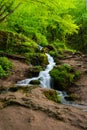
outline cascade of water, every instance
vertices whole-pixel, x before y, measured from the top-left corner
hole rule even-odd
[[[46,88],[51,88],[51,83],[50,85],[51,81],[50,83],[51,79],[49,72],[53,69],[53,68],[55,65],[54,59],[48,54],[46,52],[46,55],[48,59],[48,63],[49,63],[46,68],[45,70],[40,72],[38,77],[35,77],[23,80],[18,82],[17,85],[21,86],[25,86],[30,85],[30,82],[34,80],[40,80],[40,83],[41,87]],[[85,111],[87,111],[87,106],[77,104],[73,102],[69,101],[68,101],[64,98],[69,95],[66,94],[66,92],[58,91],[58,93],[61,97],[62,101],[60,102],[63,104],[65,104],[80,108],[84,110]],[[40,49],[42,49],[41,47]]]
[[[40,72],[38,77],[31,78],[20,81],[16,84],[20,84],[18,85],[23,86],[29,85],[30,82],[34,80],[40,80],[41,87],[46,88],[51,88],[50,82],[51,78],[49,73],[53,68],[55,65],[55,63],[53,59],[50,55],[46,53],[46,55],[48,59],[48,63],[49,63],[46,68],[45,70]]]

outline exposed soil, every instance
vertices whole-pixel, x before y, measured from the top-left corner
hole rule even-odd
[[[13,92],[9,92],[1,93],[0,96],[0,130],[47,130],[87,130],[87,111],[83,111],[82,109],[56,103],[52,101],[47,99],[43,93],[43,91],[45,91],[47,90],[36,86],[35,87],[31,87],[31,86],[26,89],[24,87],[20,88]],[[71,54],[71,55],[68,56],[68,54],[62,61],[63,63],[67,63],[71,65],[76,69],[80,70],[82,73],[82,74],[79,80],[74,83],[71,90],[71,87],[70,90],[72,93],[76,93],[80,98],[80,99],[86,106],[87,102],[87,56],[79,55],[75,54]],[[28,70],[32,68],[28,65],[20,61],[14,60],[10,60],[13,62],[14,66],[12,73],[13,74],[6,79],[0,79],[0,88],[8,88],[14,86],[17,81],[19,81],[28,77]]]
[[[71,54],[73,55],[65,56],[67,57],[63,60],[61,61],[64,63],[66,63],[70,65],[77,70],[81,72],[81,75],[79,79],[75,82],[74,83],[70,88],[69,92],[70,91],[72,93],[76,94],[79,98],[80,101],[81,99],[81,102],[87,105],[87,56],[86,55],[78,54]]]
[[[33,89],[32,88],[30,92],[24,92],[23,88],[19,91],[13,92],[15,93],[10,92],[3,94],[0,95],[0,108],[2,108],[0,111],[0,130],[15,130],[19,129],[24,130],[47,130],[45,129],[52,130],[59,130],[57,129],[64,130],[86,130],[87,128],[87,114],[81,110],[76,108],[64,105],[59,104],[47,99],[44,95],[43,92],[45,90],[46,92],[46,89],[44,89],[37,87]]]
[[[7,87],[14,86],[14,84],[18,83],[16,82],[24,79],[27,77],[28,77],[29,65],[20,61],[16,60],[10,59],[12,61],[13,65],[13,69],[10,76],[8,78],[4,79],[0,79],[0,87]]]

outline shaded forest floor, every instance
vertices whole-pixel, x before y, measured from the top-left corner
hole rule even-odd
[[[23,87],[13,92],[12,91],[0,94],[0,130],[20,130],[18,129],[25,130],[47,130],[45,129],[52,130],[59,130],[57,129],[64,130],[87,130],[87,112],[83,111],[83,110],[70,106],[59,104],[47,99],[43,93],[44,90],[47,91],[47,89],[44,89],[37,86],[26,88]],[[81,102],[86,105],[87,103],[87,56],[79,54],[67,54],[61,62],[66,63],[72,65],[75,69],[80,70],[82,74],[81,75],[79,79],[74,83],[70,89],[71,92],[77,94]],[[0,89],[6,88],[14,86],[17,81],[19,81],[28,77],[28,73],[30,68],[32,67],[20,61],[16,60],[10,59],[14,65],[14,68],[12,72],[12,75],[10,76],[6,79],[0,79]]]

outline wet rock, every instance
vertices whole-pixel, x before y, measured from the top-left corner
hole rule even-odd
[[[35,85],[39,85],[40,83],[40,81],[38,80],[32,80],[30,83],[30,84]]]
[[[31,66],[28,71],[27,74],[28,72],[28,77],[30,78],[34,77],[38,77],[39,73],[42,69],[42,67],[40,66]]]

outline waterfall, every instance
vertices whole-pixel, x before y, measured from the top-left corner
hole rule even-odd
[[[55,65],[55,63],[53,57],[51,57],[47,52],[46,55],[48,59],[48,65],[47,65],[45,70],[41,71],[40,72],[38,77],[29,78],[18,82],[17,83],[16,85],[19,86],[27,86],[31,85],[30,82],[34,80],[40,80],[40,86],[44,88],[51,88],[51,77],[49,73],[53,68]],[[79,108],[80,108],[84,111],[87,111],[87,106],[78,104],[71,101],[68,101],[64,98],[68,96],[66,92],[58,91],[57,90],[58,93],[61,97],[61,103],[64,104],[72,106]],[[41,46],[40,49],[42,49]]]
[[[48,54],[46,52],[46,55],[48,59],[48,64],[45,70],[44,70],[40,72],[38,77],[35,77],[23,80],[18,82],[17,85],[24,86],[25,86],[29,85],[31,81],[36,80],[40,80],[40,83],[41,87],[46,88],[51,88],[51,83],[50,85],[51,81],[50,83],[51,79],[49,72],[53,69],[53,68],[55,65],[55,63],[53,57],[52,57]]]
[[[44,71],[41,71],[39,74],[40,82],[42,87],[47,88],[51,88],[51,83],[50,85],[51,81],[50,83],[51,79],[49,72],[53,69],[53,68],[55,65],[55,63],[53,59],[50,55],[46,53],[48,59],[48,63],[49,63]]]

